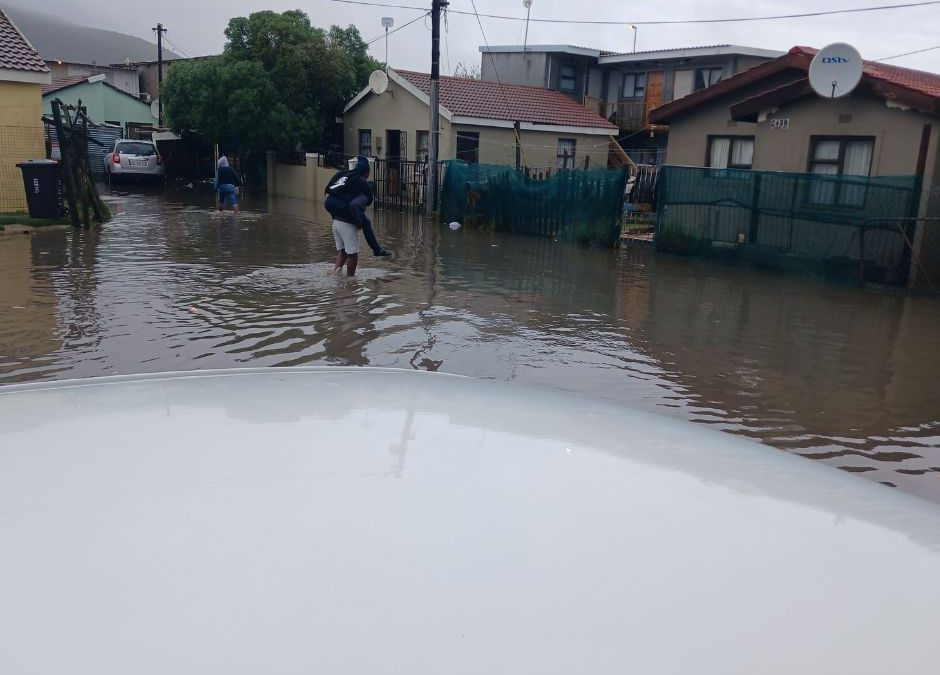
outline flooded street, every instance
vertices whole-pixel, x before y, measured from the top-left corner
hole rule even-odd
[[[116,374],[251,366],[362,365],[431,370],[530,384],[668,413],[811,457],[940,502],[940,302],[640,251],[589,250],[545,240],[466,230],[426,227],[415,216],[376,214],[379,241],[397,253],[390,261],[364,253],[356,280],[332,275],[333,237],[321,206],[279,201],[265,213],[248,207],[239,217],[210,211],[211,194],[196,198],[156,193],[108,197],[116,218],[100,231],[45,230],[31,235],[0,235],[0,384]]]

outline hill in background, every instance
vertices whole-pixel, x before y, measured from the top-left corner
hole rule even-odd
[[[58,60],[77,63],[105,65],[125,62],[152,61],[157,60],[157,48],[155,43],[127,34],[80,25],[56,16],[6,4],[0,0],[0,6],[20,29],[45,60]],[[164,47],[164,58],[171,59],[180,57]]]

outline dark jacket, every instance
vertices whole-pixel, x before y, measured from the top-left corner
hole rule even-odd
[[[371,186],[362,174],[356,171],[340,171],[331,178],[324,192],[327,197],[325,204],[327,211],[336,219],[362,227],[361,217],[362,213],[361,209],[350,209],[350,202],[359,197],[365,197],[365,204],[370,206],[374,198]]]
[[[218,168],[218,185],[230,184],[236,186],[241,185],[241,181],[237,173],[230,167],[228,166]]]

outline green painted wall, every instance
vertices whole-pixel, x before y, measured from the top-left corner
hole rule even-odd
[[[76,105],[80,99],[87,108],[90,119],[98,123],[115,120],[125,126],[129,122],[156,125],[156,120],[151,116],[150,105],[138,100],[131,96],[106,85],[102,81],[93,83],[84,83],[43,96],[43,112],[51,114],[52,102],[57,97],[67,104]]]

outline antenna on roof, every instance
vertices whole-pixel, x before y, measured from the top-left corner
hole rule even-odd
[[[853,46],[843,43],[835,43],[827,46],[818,52],[811,62],[808,74],[811,87],[820,96],[824,98],[839,98],[850,94],[858,85],[862,77],[863,65],[862,57]]]
[[[529,18],[532,4],[534,0],[523,0],[523,5],[526,9],[525,37],[524,40],[523,53],[525,53],[527,49],[527,43],[529,24]]]

